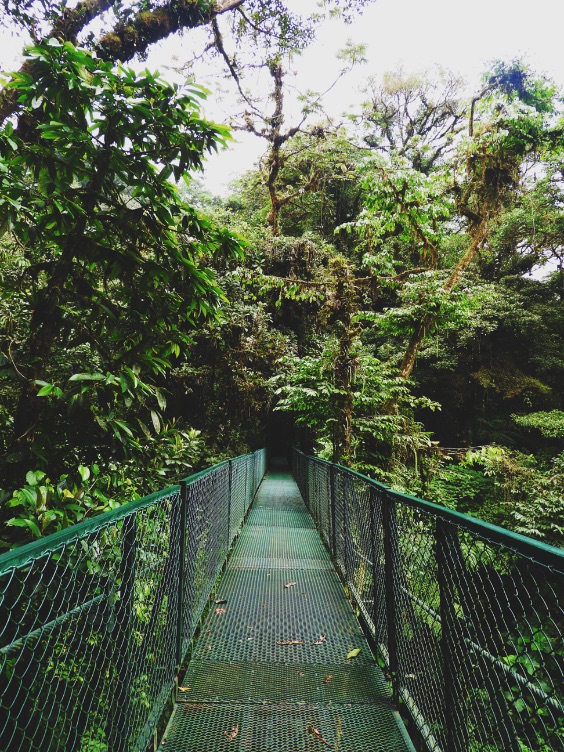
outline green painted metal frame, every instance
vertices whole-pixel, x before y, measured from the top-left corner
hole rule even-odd
[[[564,621],[564,550],[406,494],[400,493],[357,472],[296,450],[294,454],[294,473],[304,499],[318,526],[324,524],[318,511],[329,505],[330,530],[321,532],[340,573],[365,618],[386,664],[395,699],[403,702],[428,749],[437,752],[476,752],[487,747],[488,752],[561,748],[564,731],[564,651],[561,632]],[[506,653],[516,645],[533,645],[535,640],[549,644],[535,669],[525,648],[517,656]],[[359,583],[362,560],[370,560],[372,573],[371,595]],[[472,608],[491,608],[491,624],[481,625]],[[508,588],[506,603],[496,603],[496,590]],[[385,606],[377,604],[377,585],[385,592]],[[378,535],[383,540],[380,551],[375,543]],[[517,608],[513,624],[510,609]],[[426,690],[416,692],[418,683]]]
[[[186,478],[180,483],[0,556],[0,749],[53,752],[81,749],[85,735],[100,733],[96,748],[122,752],[144,751],[175,684],[175,679],[205,604],[239,529],[241,519],[231,520],[231,492],[238,494],[239,511],[246,512],[267,468],[265,449],[221,463]],[[194,561],[199,557],[199,590],[194,595]],[[69,646],[84,645],[84,656],[69,655]],[[147,687],[142,704],[138,699],[143,682]],[[70,671],[79,671],[79,684],[75,679]],[[215,531],[222,529],[221,540],[216,540]],[[230,477],[237,467],[237,482]],[[145,678],[140,663],[148,666]],[[95,567],[101,564],[103,571],[97,575]],[[101,582],[105,591],[95,592]]]

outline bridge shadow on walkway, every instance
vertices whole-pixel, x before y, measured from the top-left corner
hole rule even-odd
[[[216,601],[203,626],[160,749],[161,752],[214,752],[222,750],[257,752],[317,752],[330,749],[340,752],[407,752],[413,748],[398,714],[392,709],[386,681],[369,648],[330,559],[292,477],[281,464],[267,474],[260,487],[216,593]],[[347,658],[349,652],[360,650],[356,657]]]

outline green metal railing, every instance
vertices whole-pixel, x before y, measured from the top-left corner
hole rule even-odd
[[[0,750],[11,752],[35,750],[47,752],[143,752],[150,743],[216,579],[266,469],[266,452],[262,450],[222,463],[188,478],[182,483],[0,556]]]
[[[395,702],[401,702],[410,715],[423,745],[432,752],[554,752],[564,749],[564,551],[433,504],[394,491],[351,470],[298,452],[294,456],[294,473],[304,499],[332,556],[374,639],[390,679]]]

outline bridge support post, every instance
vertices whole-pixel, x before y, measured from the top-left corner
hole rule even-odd
[[[461,630],[455,608],[456,595],[454,583],[456,572],[456,540],[452,540],[456,533],[450,524],[438,518],[436,522],[436,538],[437,574],[439,590],[441,626],[441,646],[444,694],[445,752],[466,752],[468,745],[468,737],[464,712],[465,698],[463,675],[467,667],[463,665],[465,658],[461,645],[462,639]]]
[[[330,485],[330,508],[331,530],[331,542],[333,559],[336,559],[337,547],[336,522],[335,476],[335,468],[333,464],[331,464],[329,473]]]
[[[344,543],[343,561],[344,565],[344,575],[345,581],[349,582],[354,576],[354,568],[350,566],[350,550],[351,544],[350,537],[349,514],[349,503],[352,496],[350,487],[351,483],[350,477],[344,477],[344,485],[345,489],[342,498],[343,531]]]
[[[185,614],[186,567],[187,568],[186,556],[187,548],[187,511],[188,497],[186,481],[181,481],[180,488],[179,553],[178,579],[177,598],[176,631],[176,653],[175,657],[176,671],[178,671],[183,659],[183,641]]]
[[[233,539],[232,532],[232,525],[231,521],[232,505],[233,480],[232,477],[233,472],[232,469],[232,462],[231,458],[228,462],[228,489],[227,512],[228,527],[227,536],[227,544],[226,551],[229,551],[230,546]]]
[[[395,575],[399,564],[399,551],[395,502],[388,492],[384,491],[382,500],[384,539],[385,577],[386,619],[387,629],[388,667],[391,678],[393,701],[396,705],[399,704],[399,668],[397,630],[398,609],[396,588],[399,584]]]
[[[115,674],[114,683],[115,691],[112,703],[112,716],[108,730],[109,748],[116,752],[127,752],[130,748],[131,720],[131,684],[134,594],[136,570],[137,528],[135,514],[124,519],[122,528],[119,597],[113,630],[113,663]]]
[[[244,509],[244,514],[246,515],[249,505],[249,494],[248,490],[249,486],[249,482],[248,478],[249,474],[249,465],[248,458],[245,458],[244,471],[245,482]]]

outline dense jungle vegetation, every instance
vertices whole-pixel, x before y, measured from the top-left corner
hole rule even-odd
[[[353,467],[392,486],[558,545],[563,544],[564,432],[564,267],[564,152],[562,96],[554,84],[519,61],[498,61],[468,90],[449,73],[413,74],[398,70],[368,78],[364,104],[339,125],[324,117],[319,95],[305,94],[301,120],[288,122],[284,100],[287,59],[312,41],[318,18],[296,18],[279,2],[113,2],[85,0],[70,8],[54,0],[2,1],[3,17],[33,38],[21,69],[6,79],[0,98],[0,386],[2,547],[29,541],[167,485],[208,464],[262,446],[273,431],[326,458]],[[222,199],[207,194],[196,178],[207,153],[229,143],[229,128],[206,121],[200,110],[205,91],[194,83],[174,86],[152,71],[129,67],[127,61],[144,55],[152,42],[198,25],[208,28],[211,63],[225,67],[242,99],[232,125],[264,140],[264,158]],[[244,74],[250,57],[264,67],[271,89],[263,101],[247,93]],[[341,54],[344,70],[361,62],[362,50],[350,44]],[[361,3],[336,3],[335,12],[356,13]]]

